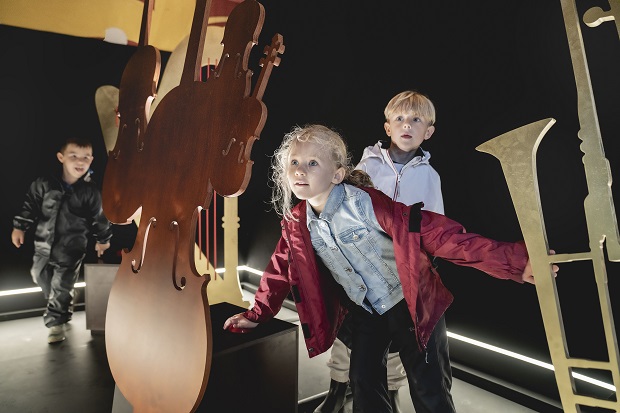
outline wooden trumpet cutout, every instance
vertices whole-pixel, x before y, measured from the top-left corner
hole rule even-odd
[[[593,369],[609,371],[616,389],[620,384],[619,352],[607,280],[604,246],[610,261],[620,261],[620,244],[616,214],[611,189],[611,172],[609,162],[605,156],[604,149],[580,25],[574,0],[561,0],[562,9],[577,91],[577,105],[580,128],[577,138],[582,141],[580,148],[584,154],[583,161],[588,191],[584,204],[590,247],[590,251],[580,253],[550,254],[543,218],[536,173],[536,152],[539,142],[555,121],[547,119],[519,128],[480,145],[477,149],[499,158],[527,246],[536,280],[536,288],[563,409],[567,413],[579,413],[582,405],[620,411],[620,400],[602,399],[578,393],[573,374],[574,369]],[[607,360],[589,360],[570,357],[557,290],[551,267],[554,263],[588,260],[593,266],[607,348]],[[618,26],[620,3],[616,0],[609,0],[611,11],[607,13],[598,8],[589,9],[584,16],[584,22],[593,28],[604,22],[615,20]]]

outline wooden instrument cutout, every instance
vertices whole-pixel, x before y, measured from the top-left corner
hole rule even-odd
[[[142,19],[139,43],[136,51],[129,61],[122,75],[119,93],[119,101],[118,114],[120,121],[115,147],[109,154],[109,160],[106,167],[102,192],[103,208],[108,219],[115,223],[125,223],[134,215],[140,204],[139,199],[139,192],[136,188],[145,169],[144,158],[142,154],[150,105],[156,94],[157,83],[159,79],[161,63],[160,51],[153,47],[148,45],[148,37],[154,0],[144,0],[144,9]]]
[[[196,270],[194,252],[197,217],[201,209],[210,206],[214,187],[226,195],[238,195],[244,191],[250,178],[251,166],[250,153],[252,142],[257,139],[266,119],[266,110],[260,99],[272,67],[278,63],[277,50],[283,51],[282,45],[272,46],[275,52],[266,60],[254,95],[249,96],[251,75],[247,67],[250,49],[257,41],[264,19],[264,8],[254,0],[245,0],[231,12],[225,31],[223,55],[215,72],[206,83],[200,81],[200,63],[211,0],[197,0],[180,86],[169,91],[153,113],[143,138],[136,139],[139,156],[138,166],[125,164],[122,148],[117,157],[109,159],[128,169],[123,180],[117,180],[108,207],[115,209],[113,216],[124,219],[140,207],[142,211],[136,242],[131,252],[125,252],[110,294],[106,319],[106,346],[111,371],[119,388],[136,412],[193,412],[201,401],[208,381],[211,362],[211,324],[206,286],[210,279]]]
[[[117,87],[109,85],[103,85],[98,88],[95,93],[95,103],[100,123],[103,138],[107,154],[112,153],[115,147],[118,136],[119,126],[119,119],[117,115],[119,95],[119,91]]]
[[[213,65],[217,65],[218,60],[222,53],[223,46],[222,41],[227,20],[234,7],[244,0],[212,0],[209,16],[207,30],[205,34],[204,47],[202,53],[202,67]],[[189,32],[174,48],[165,66],[165,70],[159,83],[156,98],[151,106],[151,114],[156,109],[162,99],[170,90],[179,85],[182,71],[184,65],[189,38]],[[174,22],[167,21],[166,24],[174,24]]]

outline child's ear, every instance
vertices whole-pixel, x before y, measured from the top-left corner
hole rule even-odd
[[[60,163],[64,163],[64,156],[61,152],[57,152],[57,159],[58,159]]]
[[[387,136],[391,136],[391,132],[389,122],[386,121],[384,124],[384,126]]]
[[[435,127],[433,126],[429,126],[425,134],[424,140],[426,140],[430,139],[430,138],[434,132],[435,131]]]
[[[343,181],[346,174],[346,171],[344,167],[340,167],[336,172],[332,181],[332,183],[336,184],[340,184]]]

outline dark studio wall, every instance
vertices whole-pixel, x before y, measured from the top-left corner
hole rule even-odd
[[[525,0],[517,2],[388,0],[381,2],[264,0],[266,19],[258,44],[252,51],[250,64],[257,77],[262,50],[276,32],[283,34],[286,47],[280,67],[274,68],[264,98],[269,114],[259,141],[255,141],[251,157],[255,162],[249,187],[239,199],[239,261],[261,270],[266,264],[279,235],[278,218],[268,205],[270,194],[268,183],[270,157],[285,133],[295,124],[321,123],[337,129],[347,140],[354,159],[359,159],[364,147],[384,138],[383,107],[394,94],[407,89],[416,89],[431,97],[437,108],[436,134],[423,146],[432,153],[431,163],[440,174],[447,215],[464,224],[468,231],[511,242],[523,238],[498,160],[474,149],[479,144],[523,125],[549,117],[558,120],[542,141],[537,154],[540,190],[550,246],[558,252],[583,252],[589,250],[583,203],[587,190],[577,135],[579,128],[575,84],[559,0]],[[95,143],[95,178],[102,181],[106,157],[94,103],[94,91],[103,84],[119,85],[122,69],[135,49],[103,42],[0,26],[0,121],[3,126],[0,142],[0,166],[4,201],[0,205],[0,290],[32,286],[28,272],[32,251],[31,245],[18,250],[10,244],[11,219],[32,179],[56,166],[55,151],[67,134],[78,133],[91,137]],[[449,330],[548,361],[546,338],[534,287],[493,279],[477,271],[441,262],[439,272],[456,299],[446,315]],[[615,177],[620,166],[618,100],[620,89],[616,76],[620,67],[620,43],[614,24],[607,23],[594,30],[582,25],[606,153]],[[591,267],[581,264],[562,264],[557,281],[572,356],[599,359],[606,352]],[[618,271],[618,264],[609,264],[609,286],[613,297],[619,283],[613,277]],[[578,1],[579,15],[592,6],[608,8],[605,1]],[[526,381],[505,372],[495,372],[522,384]],[[484,369],[485,361],[460,360]],[[545,388],[553,398],[555,389]],[[612,187],[616,203],[618,190]]]

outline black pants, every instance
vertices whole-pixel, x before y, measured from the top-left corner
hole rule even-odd
[[[387,354],[390,349],[398,351],[408,378],[411,397],[416,413],[454,413],[455,409],[450,392],[452,380],[445,321],[442,317],[431,336],[426,351],[420,351],[416,338],[415,329],[405,302],[403,300],[382,316],[368,313],[360,307],[352,311],[352,345],[350,375],[350,381],[354,399],[353,408],[354,413],[392,413],[391,406],[388,395],[386,366]]]
[[[50,262],[49,257],[43,256],[35,253],[31,270],[31,274],[34,282],[41,287],[43,293],[47,301],[47,307],[43,317],[44,323],[48,327],[65,323],[71,319],[73,314],[72,303],[74,296],[74,285],[79,276],[83,256],[70,265],[62,265]]]

